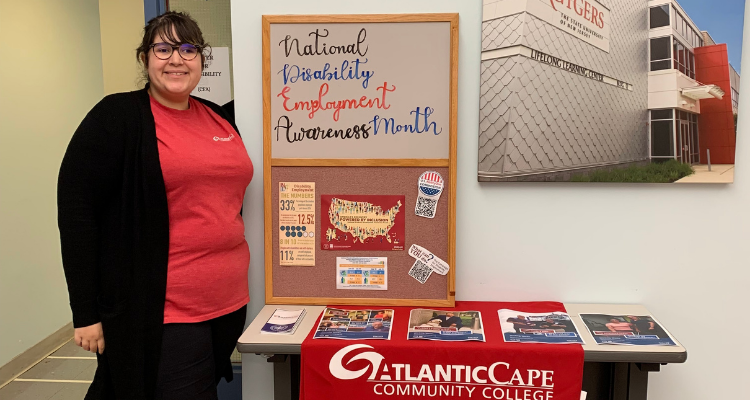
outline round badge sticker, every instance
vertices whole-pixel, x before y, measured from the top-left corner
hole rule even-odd
[[[428,218],[434,218],[437,210],[438,201],[443,190],[444,186],[444,181],[441,175],[434,171],[427,171],[422,174],[418,181],[418,196],[415,208],[415,214],[418,216]]]
[[[420,176],[418,184],[419,190],[422,194],[432,197],[439,197],[443,190],[444,186],[444,182],[442,177],[439,173],[432,171],[427,171]]]

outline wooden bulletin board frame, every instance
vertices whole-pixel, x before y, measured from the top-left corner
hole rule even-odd
[[[262,17],[263,57],[263,115],[264,153],[263,168],[264,172],[265,294],[267,304],[294,304],[317,305],[339,304],[360,305],[453,307],[455,303],[455,281],[456,203],[457,131],[458,30],[459,20],[458,13],[435,13],[431,14],[389,14],[355,15],[266,15]],[[271,24],[345,23],[398,23],[402,22],[450,22],[449,149],[449,157],[434,159],[352,159],[272,158],[271,83]],[[447,168],[449,177],[446,190],[448,205],[448,256],[446,261],[450,266],[447,279],[445,298],[437,299],[375,298],[305,297],[282,297],[274,295],[273,278],[274,243],[273,236],[273,214],[274,208],[272,171],[274,167],[402,167]]]

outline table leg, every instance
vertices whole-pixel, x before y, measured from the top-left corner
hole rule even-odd
[[[623,363],[586,362],[584,366],[583,383],[583,390],[587,392],[589,399],[616,400],[647,400],[648,372],[657,372],[661,369],[659,364]]]
[[[291,390],[291,400],[298,400],[300,397],[300,385],[301,363],[301,356],[297,354],[293,354],[289,356],[290,365],[289,366],[291,374],[291,381],[292,385]]]
[[[273,363],[274,371],[274,400],[299,400],[299,362],[297,362],[297,370],[295,375],[291,359],[293,356],[282,354],[277,354],[268,358],[267,361]]]

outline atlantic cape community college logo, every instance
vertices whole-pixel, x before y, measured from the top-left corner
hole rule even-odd
[[[286,325],[275,325],[270,328],[273,331],[278,331],[278,332],[287,330],[291,328],[294,324],[288,324]]]
[[[412,365],[408,363],[387,363],[384,356],[375,351],[374,347],[363,344],[355,344],[344,347],[334,354],[329,363],[329,371],[334,378],[344,381],[365,380],[375,395],[394,396],[470,398],[506,400],[554,400],[553,370],[515,369],[508,363],[499,360],[489,365],[434,365],[426,364]],[[362,387],[362,383],[356,382],[357,386]],[[370,351],[357,351],[366,349]]]

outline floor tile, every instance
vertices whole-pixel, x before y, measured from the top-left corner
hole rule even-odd
[[[72,384],[59,383],[25,382],[18,382],[14,381],[0,389],[0,399],[5,400],[49,400],[65,387]],[[76,384],[87,388],[88,388],[88,384]]]
[[[48,400],[83,400],[89,388],[89,384],[65,384],[63,388]]]
[[[81,376],[80,380],[93,380],[97,368],[97,364],[98,363],[94,362],[83,371],[81,372],[80,376]]]
[[[63,380],[93,380],[96,362],[96,360],[64,359],[45,359],[23,374],[18,378],[27,379],[40,379]]]

